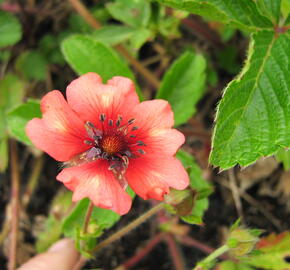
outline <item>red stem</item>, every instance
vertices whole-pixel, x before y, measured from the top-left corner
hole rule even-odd
[[[17,257],[17,246],[18,234],[19,212],[19,169],[18,164],[17,147],[17,143],[11,139],[10,143],[11,163],[11,179],[12,183],[11,190],[11,227],[10,240],[8,260],[8,269],[10,270],[14,270],[16,269]]]
[[[175,240],[174,236],[170,233],[169,233],[165,236],[165,240],[168,246],[170,253],[172,259],[176,270],[185,270],[185,268],[183,260],[179,250],[175,241]]]
[[[144,247],[140,250],[132,257],[121,265],[127,269],[132,267],[145,257],[148,253],[150,253],[157,244],[163,239],[164,235],[164,233],[159,233],[156,235],[147,243],[145,247]]]

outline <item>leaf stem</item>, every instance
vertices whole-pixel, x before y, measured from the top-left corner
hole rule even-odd
[[[174,269],[177,270],[185,270],[185,267],[183,258],[175,240],[175,239],[171,233],[167,233],[166,237],[165,235],[165,240],[168,246],[171,257],[174,264]]]
[[[204,269],[203,265],[204,266],[210,265],[213,261],[222,255],[226,252],[230,250],[230,247],[227,245],[223,245],[217,249],[203,260],[200,262],[198,264],[194,269],[195,270],[199,270]]]
[[[119,239],[132,230],[140,225],[152,216],[158,212],[162,209],[163,209],[164,205],[163,203],[159,203],[159,204],[152,208],[148,211],[132,222],[106,239],[98,244],[93,250],[92,252],[94,253],[105,247],[109,245],[115,241]]]
[[[90,253],[94,253],[109,245],[115,241],[119,239],[132,230],[140,225],[152,216],[162,209],[163,209],[164,205],[163,203],[159,203],[159,204],[152,208],[148,211],[120,230],[113,234],[103,241],[98,244]],[[85,265],[87,258],[81,256],[79,260],[75,266],[74,266],[73,270],[78,270],[82,268]]]
[[[90,203],[88,207],[84,223],[83,230],[83,234],[86,234],[87,232],[90,219],[94,206],[94,205],[91,200]]]
[[[124,267],[126,269],[134,267],[138,262],[142,260],[145,256],[151,252],[157,244],[161,242],[164,237],[165,233],[163,232],[156,234],[143,248],[138,250],[138,252],[114,270],[120,269]]]

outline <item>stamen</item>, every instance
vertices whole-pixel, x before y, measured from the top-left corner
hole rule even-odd
[[[146,144],[142,141],[138,140],[140,141],[137,141],[137,145],[140,146],[146,146]]]
[[[101,154],[101,150],[99,148],[93,147],[91,149],[87,151],[86,156],[87,159],[92,160],[96,159]]]
[[[141,154],[145,154],[145,151],[141,149],[136,150]]]
[[[95,127],[94,124],[88,121],[85,123],[85,127],[89,137],[95,140],[96,140],[102,137],[102,132]]]
[[[105,121],[106,117],[106,115],[102,113],[100,116],[100,121],[103,122]]]
[[[126,156],[122,156],[122,161],[123,159],[124,164],[126,167],[127,169],[129,162],[129,158]]]
[[[94,143],[93,142],[88,140],[84,140],[84,143],[88,145],[93,145]]]
[[[124,153],[126,156],[130,158],[131,156],[132,158],[132,153],[128,150],[127,149]]]
[[[116,126],[119,127],[121,123],[122,119],[122,116],[119,115],[117,121],[116,122]]]
[[[113,126],[113,120],[111,119],[110,118],[108,122],[109,126]]]
[[[104,151],[101,155],[101,158],[106,159],[110,158],[109,157],[109,155],[105,152]]]
[[[132,126],[134,127],[130,130],[134,131],[138,129],[138,126]]]
[[[129,126],[130,125],[134,123],[135,119],[133,118],[129,120],[128,121]]]

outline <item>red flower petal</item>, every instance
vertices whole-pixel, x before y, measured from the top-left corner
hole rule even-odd
[[[135,90],[133,82],[129,79],[122,77],[114,77],[108,81],[106,85],[102,84],[99,76],[94,73],[87,73],[72,82],[67,88],[67,99],[69,104],[80,116],[83,120],[93,122],[97,127],[99,123],[99,117],[101,113],[105,113],[108,119],[116,120],[119,114],[126,118],[126,113],[139,103],[139,100]]]
[[[140,196],[145,199],[149,199],[151,198],[159,200],[163,200],[163,196],[169,192],[169,187],[171,187],[180,190],[184,189],[188,186],[189,182],[188,174],[185,170],[180,161],[173,157],[166,156],[150,155],[146,154],[144,157],[130,160],[129,166],[126,173],[126,177],[129,184],[132,189]]]
[[[43,119],[34,118],[26,125],[26,133],[33,143],[36,146],[47,153],[58,161],[67,161],[77,154],[86,151],[89,145],[85,145],[83,141],[87,136],[83,121],[78,116],[68,105],[60,91],[54,90],[43,97],[41,104],[41,109],[43,113]]]
[[[135,124],[141,128],[138,133],[141,133],[147,130],[153,129],[170,128],[174,125],[174,119],[173,112],[168,102],[164,100],[160,100],[156,99],[156,100],[145,101],[137,105],[132,113],[132,114],[136,120]]]
[[[175,129],[153,129],[144,134],[143,138],[142,136],[143,135],[139,133],[138,138],[146,144],[146,147],[143,148],[147,154],[148,153],[152,154],[154,153],[157,155],[167,155],[171,156],[175,154],[182,144],[184,144],[185,138],[183,134],[177,130]]]
[[[122,189],[120,185],[114,177],[111,171],[108,170],[108,162],[104,160],[97,160],[97,161],[74,167],[69,168],[65,168],[62,172],[58,174],[57,179],[65,184],[66,187],[73,191],[73,201],[78,201],[86,197],[90,198],[95,205],[102,208],[110,209],[122,215],[127,213],[131,207],[131,197]]]

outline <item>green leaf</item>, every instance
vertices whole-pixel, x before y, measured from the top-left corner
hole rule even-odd
[[[13,110],[7,115],[8,121],[8,129],[11,135],[17,139],[18,140],[28,145],[32,144],[31,143],[25,132],[25,127],[28,121],[29,121],[34,118],[38,117],[39,118],[41,117],[40,104],[38,100],[28,99],[27,103],[20,105]]]
[[[157,94],[156,98],[167,99],[171,105],[174,112],[175,121],[175,125],[179,125],[184,123],[194,114],[196,110],[195,105],[199,100],[203,93],[205,84],[205,78],[206,60],[202,55],[187,51],[180,56],[171,66],[164,76],[160,88],[159,92]]]
[[[228,17],[214,5],[209,2],[211,1],[204,2],[197,0],[156,0],[160,3],[173,8],[187,11],[191,13],[203,16],[214,21],[227,22],[228,22]]]
[[[242,261],[252,266],[265,269],[277,270],[286,269],[290,269],[289,256],[290,258],[290,232],[285,232],[278,235],[272,234],[264,238],[262,238],[258,244],[258,250],[260,251],[258,254],[244,258]]]
[[[182,9],[199,15],[204,16],[212,20],[223,22],[227,22],[233,24],[233,25],[246,30],[258,30],[267,28],[271,28],[273,26],[270,20],[260,14],[254,1],[250,0],[237,1],[219,0],[158,0],[160,3],[168,5],[172,7]]]
[[[83,17],[77,14],[71,14],[68,20],[69,25],[71,30],[76,33],[89,33],[93,31],[93,28],[85,21]]]
[[[252,270],[253,268],[243,263],[230,261],[225,261],[217,265],[216,270]]]
[[[64,40],[62,44],[62,50],[65,57],[67,61],[78,74],[84,74],[88,72],[95,72],[101,75],[102,78],[106,81],[116,75],[130,77],[128,78],[133,78],[133,74],[129,69],[113,50],[104,44],[95,40],[92,37],[77,35]]]
[[[290,100],[290,78],[289,74],[290,50],[290,41],[289,34],[285,34],[277,35],[273,32],[267,31],[262,31],[253,35],[247,61],[240,75],[227,86],[223,97],[218,107],[213,139],[213,147],[210,156],[210,161],[213,165],[226,169],[238,164],[242,166],[246,166],[256,161],[259,157],[271,155],[282,147],[289,147],[290,143],[290,112],[289,108]]]
[[[69,216],[65,220],[63,224],[62,230],[66,237],[75,237],[77,229],[81,229],[84,223],[86,214],[90,202],[88,198],[81,200]],[[116,213],[110,210],[94,207],[93,211],[91,216],[90,223],[97,225],[100,230],[108,229],[112,226],[119,220],[120,216]]]
[[[285,171],[290,170],[290,150],[288,149],[289,150],[284,149],[280,149],[276,154],[276,158],[279,159],[277,160],[283,163],[283,166]]]
[[[284,18],[286,19],[285,24],[286,25],[290,24],[290,1],[288,0],[282,0],[281,3],[281,12]]]
[[[37,80],[43,80],[46,78],[47,70],[47,62],[42,54],[37,51],[26,51],[19,56],[16,62],[16,67],[19,73],[23,75],[25,79],[30,80],[32,79]]]
[[[115,19],[119,20],[128,25],[133,27],[138,28],[146,27],[149,21],[151,15],[151,11],[150,4],[147,0],[117,0],[113,3],[110,3],[106,5],[107,8],[110,13]]]
[[[97,41],[91,37],[80,35],[76,35],[70,37],[66,39],[62,42],[62,51],[67,61],[74,70],[79,74],[84,74],[88,72],[96,72],[106,81],[114,76],[122,76],[130,78],[135,81],[133,74],[124,61],[117,55],[113,49],[102,43]],[[140,98],[142,99],[142,93],[136,88]]]
[[[88,198],[81,200],[69,216],[65,219],[63,223],[62,230],[65,236],[75,239],[78,249],[86,256],[90,256],[90,250],[93,249],[96,243],[96,238],[100,236],[103,233],[104,229],[108,229],[114,225],[120,218],[120,216],[111,210],[94,207],[91,216],[88,228],[88,233],[84,235],[82,231],[83,225],[85,220],[86,214],[90,202]]]
[[[8,139],[7,137],[1,138],[3,136],[1,133],[0,142],[0,172],[4,172],[6,169],[7,168],[9,155],[8,154]]]
[[[206,181],[202,176],[202,171],[196,163],[193,157],[184,151],[179,150],[176,156],[183,164],[189,172],[190,182],[190,187],[197,192],[197,197],[194,203],[194,206],[190,215],[180,217],[186,222],[193,224],[202,224],[202,218],[204,214],[208,207],[208,197],[212,192],[212,187],[209,182]]]
[[[278,24],[280,15],[281,4],[281,0],[257,0],[256,2],[261,14],[263,14],[272,20],[274,24]]]
[[[21,103],[24,96],[24,90],[25,86],[23,82],[16,76],[11,73],[7,73],[4,78],[0,80],[0,110],[2,110],[7,113],[7,112]]]
[[[236,47],[232,46],[228,46],[218,52],[217,56],[218,64],[221,68],[225,69],[228,73],[236,75],[240,69],[240,64],[238,61],[238,52]]]
[[[13,45],[18,42],[21,38],[22,33],[21,30],[21,26],[17,18],[9,13],[0,10],[0,48],[8,46]]]
[[[133,28],[128,26],[118,25],[107,25],[93,32],[91,36],[95,38],[97,40],[112,46],[118,44],[127,40],[132,37],[136,30]]]
[[[37,237],[36,245],[36,249],[38,253],[44,252],[54,243],[61,237],[62,231],[62,222],[63,218],[67,215],[69,210],[71,206],[71,202],[72,194],[70,191],[60,191],[54,199],[51,205],[50,209],[50,213],[48,217],[45,222],[44,226],[43,231],[41,231]]]
[[[0,82],[0,172],[4,172],[8,164],[8,138],[7,123],[8,125],[7,113],[21,103],[24,95],[24,85],[22,81],[17,77],[11,73],[7,73],[4,78]]]
[[[138,28],[140,29],[135,29],[135,31],[130,39],[129,38],[130,44],[135,51],[139,50],[140,48],[153,34],[151,31],[145,28]]]

